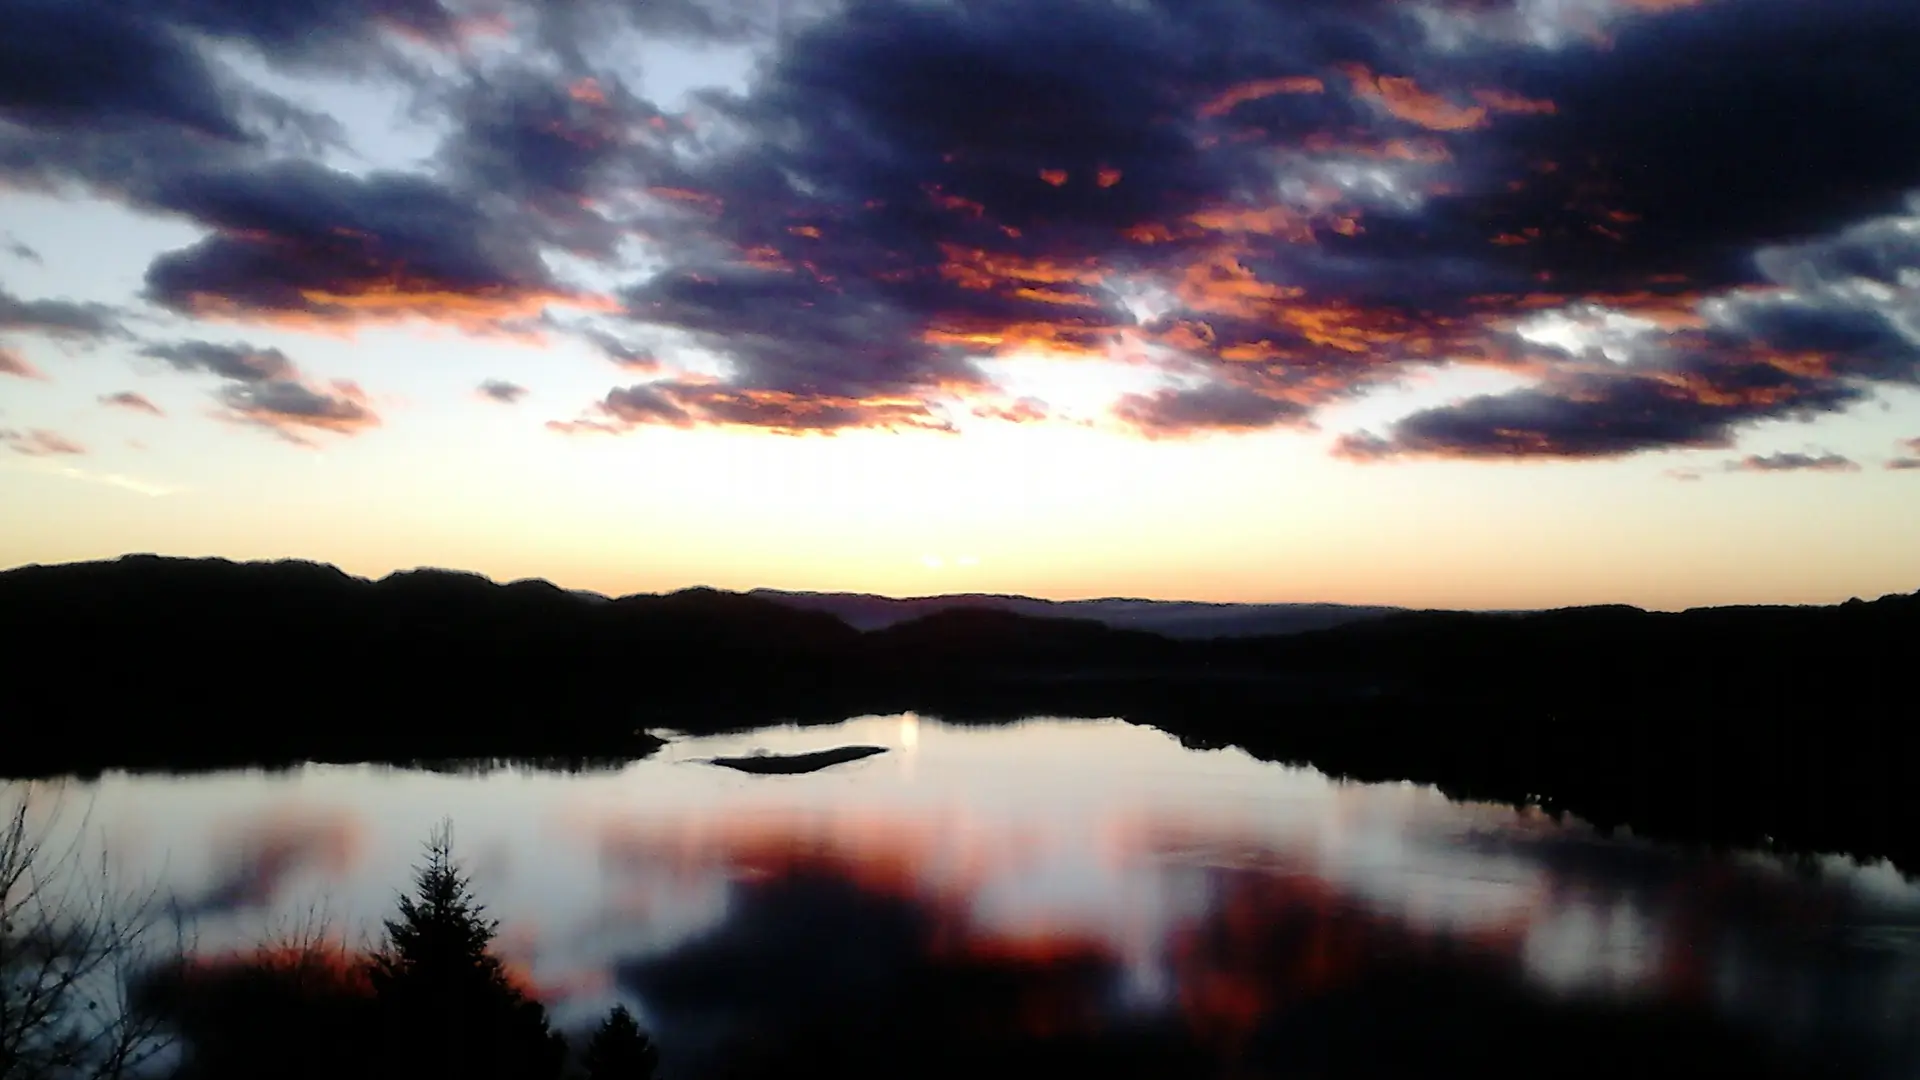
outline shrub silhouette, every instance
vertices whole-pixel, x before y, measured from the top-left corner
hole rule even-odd
[[[368,972],[381,1022],[385,1054],[374,1065],[374,1073],[412,1080],[430,1076],[455,1076],[470,1080],[551,1080],[559,1075],[565,1058],[565,1040],[550,1029],[544,1008],[511,983],[500,960],[488,951],[498,931],[451,856],[451,827],[443,824],[428,842],[425,863],[416,869],[414,893],[400,897],[398,917],[385,921],[385,942],[370,962]]]
[[[658,1051],[625,1006],[615,1006],[591,1038],[583,1057],[587,1080],[653,1080],[658,1063]]]

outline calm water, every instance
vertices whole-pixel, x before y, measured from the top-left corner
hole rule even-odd
[[[1160,732],[1117,723],[1037,720],[999,728],[959,728],[907,716],[858,719],[839,726],[676,741],[656,757],[609,774],[449,776],[376,767],[310,767],[291,773],[107,778],[61,785],[70,821],[79,806],[121,873],[161,884],[193,915],[201,950],[236,948],[320,914],[353,941],[375,930],[437,820],[453,819],[456,849],[502,928],[501,949],[568,1023],[625,1000],[650,1021],[690,1070],[706,1048],[794,1017],[875,1008],[930,971],[1003,972],[964,983],[990,1015],[1048,1030],[1064,1025],[1174,1025],[1225,1054],[1249,1044],[1274,1017],[1409,957],[1439,957],[1548,1002],[1607,999],[1704,1006],[1759,1039],[1805,1048],[1843,1047],[1885,1076],[1920,1076],[1920,892],[1889,871],[1827,860],[1813,873],[1764,858],[1676,852],[1503,807],[1454,803],[1427,787],[1344,784],[1228,751],[1191,752]],[[890,753],[806,776],[749,776],[708,765],[703,758],[762,749],[792,753],[850,743],[885,745]]]

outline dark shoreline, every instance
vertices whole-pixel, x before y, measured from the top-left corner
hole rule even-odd
[[[959,609],[864,634],[830,616],[709,589],[591,604],[539,582],[500,586],[467,576],[425,572],[368,583],[316,565],[139,559],[0,573],[0,631],[19,644],[0,657],[8,717],[0,736],[0,775],[18,778],[139,770],[290,766],[307,760],[471,769],[516,758],[530,767],[597,768],[652,753],[644,728],[708,734],[910,711],[956,723],[1001,722],[1036,715],[1118,718],[1163,729],[1193,747],[1238,746],[1262,760],[1311,765],[1338,778],[1432,783],[1453,797],[1549,808],[1660,840],[1800,853],[1840,853],[1920,871],[1920,836],[1909,803],[1920,740],[1905,671],[1920,648],[1920,594],[1824,608],[1727,608],[1668,614],[1606,607],[1524,615],[1412,614],[1283,637],[1183,642],[1084,622]]]
[[[708,760],[708,764],[754,775],[797,775],[811,773],[885,753],[888,748],[876,746],[843,746],[813,752],[790,754],[757,753],[743,756],[719,757]]]

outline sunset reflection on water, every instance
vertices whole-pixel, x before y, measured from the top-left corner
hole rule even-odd
[[[566,1023],[627,1000],[694,1066],[751,1031],[759,1048],[854,1040],[947,1038],[955,1030],[1045,1040],[1108,1040],[1143,1031],[1201,1062],[1257,1064],[1291,1023],[1338,1030],[1344,1001],[1413,1001],[1439,978],[1520,1002],[1613,1001],[1702,1010],[1731,1019],[1756,1040],[1817,1047],[1831,1040],[1871,1049],[1885,1075],[1912,1075],[1920,1016],[1920,893],[1887,871],[1829,867],[1808,875],[1760,858],[1679,853],[1505,807],[1453,803],[1427,787],[1344,784],[1228,751],[1191,751],[1155,730],[1108,722],[1032,721],[1001,727],[956,727],[909,715],[672,743],[657,757],[608,774],[451,776],[372,767],[168,778],[115,775],[67,786],[66,801],[84,803],[122,870],[159,881],[193,917],[203,951],[239,949],[317,910],[348,943],[368,941],[436,820],[454,821],[456,850],[503,930],[498,948]],[[811,750],[846,744],[886,745],[889,753],[804,776],[747,776],[705,764],[714,755]]]

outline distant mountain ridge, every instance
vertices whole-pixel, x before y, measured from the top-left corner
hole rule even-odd
[[[878,630],[956,608],[992,610],[1040,618],[1072,618],[1096,621],[1113,628],[1144,631],[1171,638],[1192,640],[1297,634],[1407,612],[1409,608],[1325,603],[1241,603],[1112,598],[1060,601],[1006,594],[950,594],[905,598],[859,593],[791,591],[762,588],[746,594],[792,607],[835,615],[858,631]]]
[[[705,589],[597,600],[533,579],[498,585],[481,575],[417,569],[370,581],[318,563],[133,557],[0,571],[0,777],[48,776],[94,768],[518,758],[601,761],[651,752],[647,728],[707,732],[910,711],[964,723],[1038,716],[1112,717],[1163,728],[1194,748],[1236,746],[1263,759],[1310,763],[1333,776],[1436,782],[1452,795],[1565,808],[1596,822],[1695,840],[1884,856],[1920,873],[1920,832],[1908,825],[1920,740],[1908,673],[1920,648],[1920,593],[1821,607],[1733,607],[1657,613],[1616,605],[1529,613],[1403,612],[1286,634],[1174,636],[1062,612],[1119,618],[1144,606],[1127,601],[1037,605],[1046,617],[1000,607],[1026,598],[824,598],[859,620],[937,609],[866,631],[810,601]],[[1170,617],[1188,605],[1145,604],[1146,612]]]

